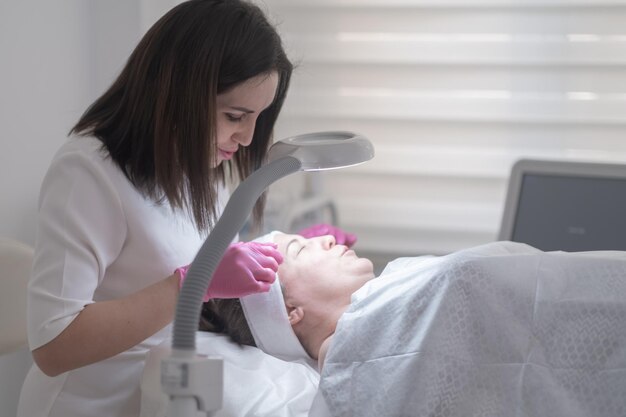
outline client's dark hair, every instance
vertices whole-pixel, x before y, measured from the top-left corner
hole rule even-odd
[[[256,346],[251,330],[245,317],[241,303],[239,299],[213,299],[204,303],[202,308],[199,325],[199,330],[216,333],[226,334],[235,342],[241,345]]]

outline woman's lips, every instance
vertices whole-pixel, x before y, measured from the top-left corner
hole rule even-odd
[[[227,151],[220,149],[219,152],[220,155],[223,160],[229,160],[232,158],[236,151]]]

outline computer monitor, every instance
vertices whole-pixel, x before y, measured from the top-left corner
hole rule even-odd
[[[514,165],[511,172],[499,236],[499,240],[507,240],[525,243],[545,251],[561,250],[566,251],[626,250],[626,165],[580,162],[537,160],[521,160]]]

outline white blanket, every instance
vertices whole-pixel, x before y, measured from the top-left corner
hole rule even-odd
[[[340,320],[323,368],[319,394],[310,415],[355,416],[479,416],[622,417],[626,415],[626,252],[597,252],[584,254],[544,253],[525,245],[499,242],[437,258],[406,258],[395,261],[380,276],[355,293],[350,307]]]
[[[218,417],[306,417],[317,389],[320,374],[305,363],[287,362],[268,355],[256,348],[248,346],[239,346],[229,340],[227,336],[203,332],[198,332],[196,338],[197,350],[199,354],[221,356],[224,360],[224,387],[223,408],[214,415]],[[141,417],[165,417],[167,410],[167,397],[162,391],[160,380],[160,370],[161,360],[169,355],[171,340],[167,341],[151,350],[146,362],[141,383]]]

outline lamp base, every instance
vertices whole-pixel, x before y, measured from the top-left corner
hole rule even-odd
[[[163,359],[161,366],[161,383],[164,391],[170,398],[167,416],[172,417],[186,417],[209,416],[221,409],[223,397],[223,358],[199,356],[195,352],[175,350],[170,357]]]

